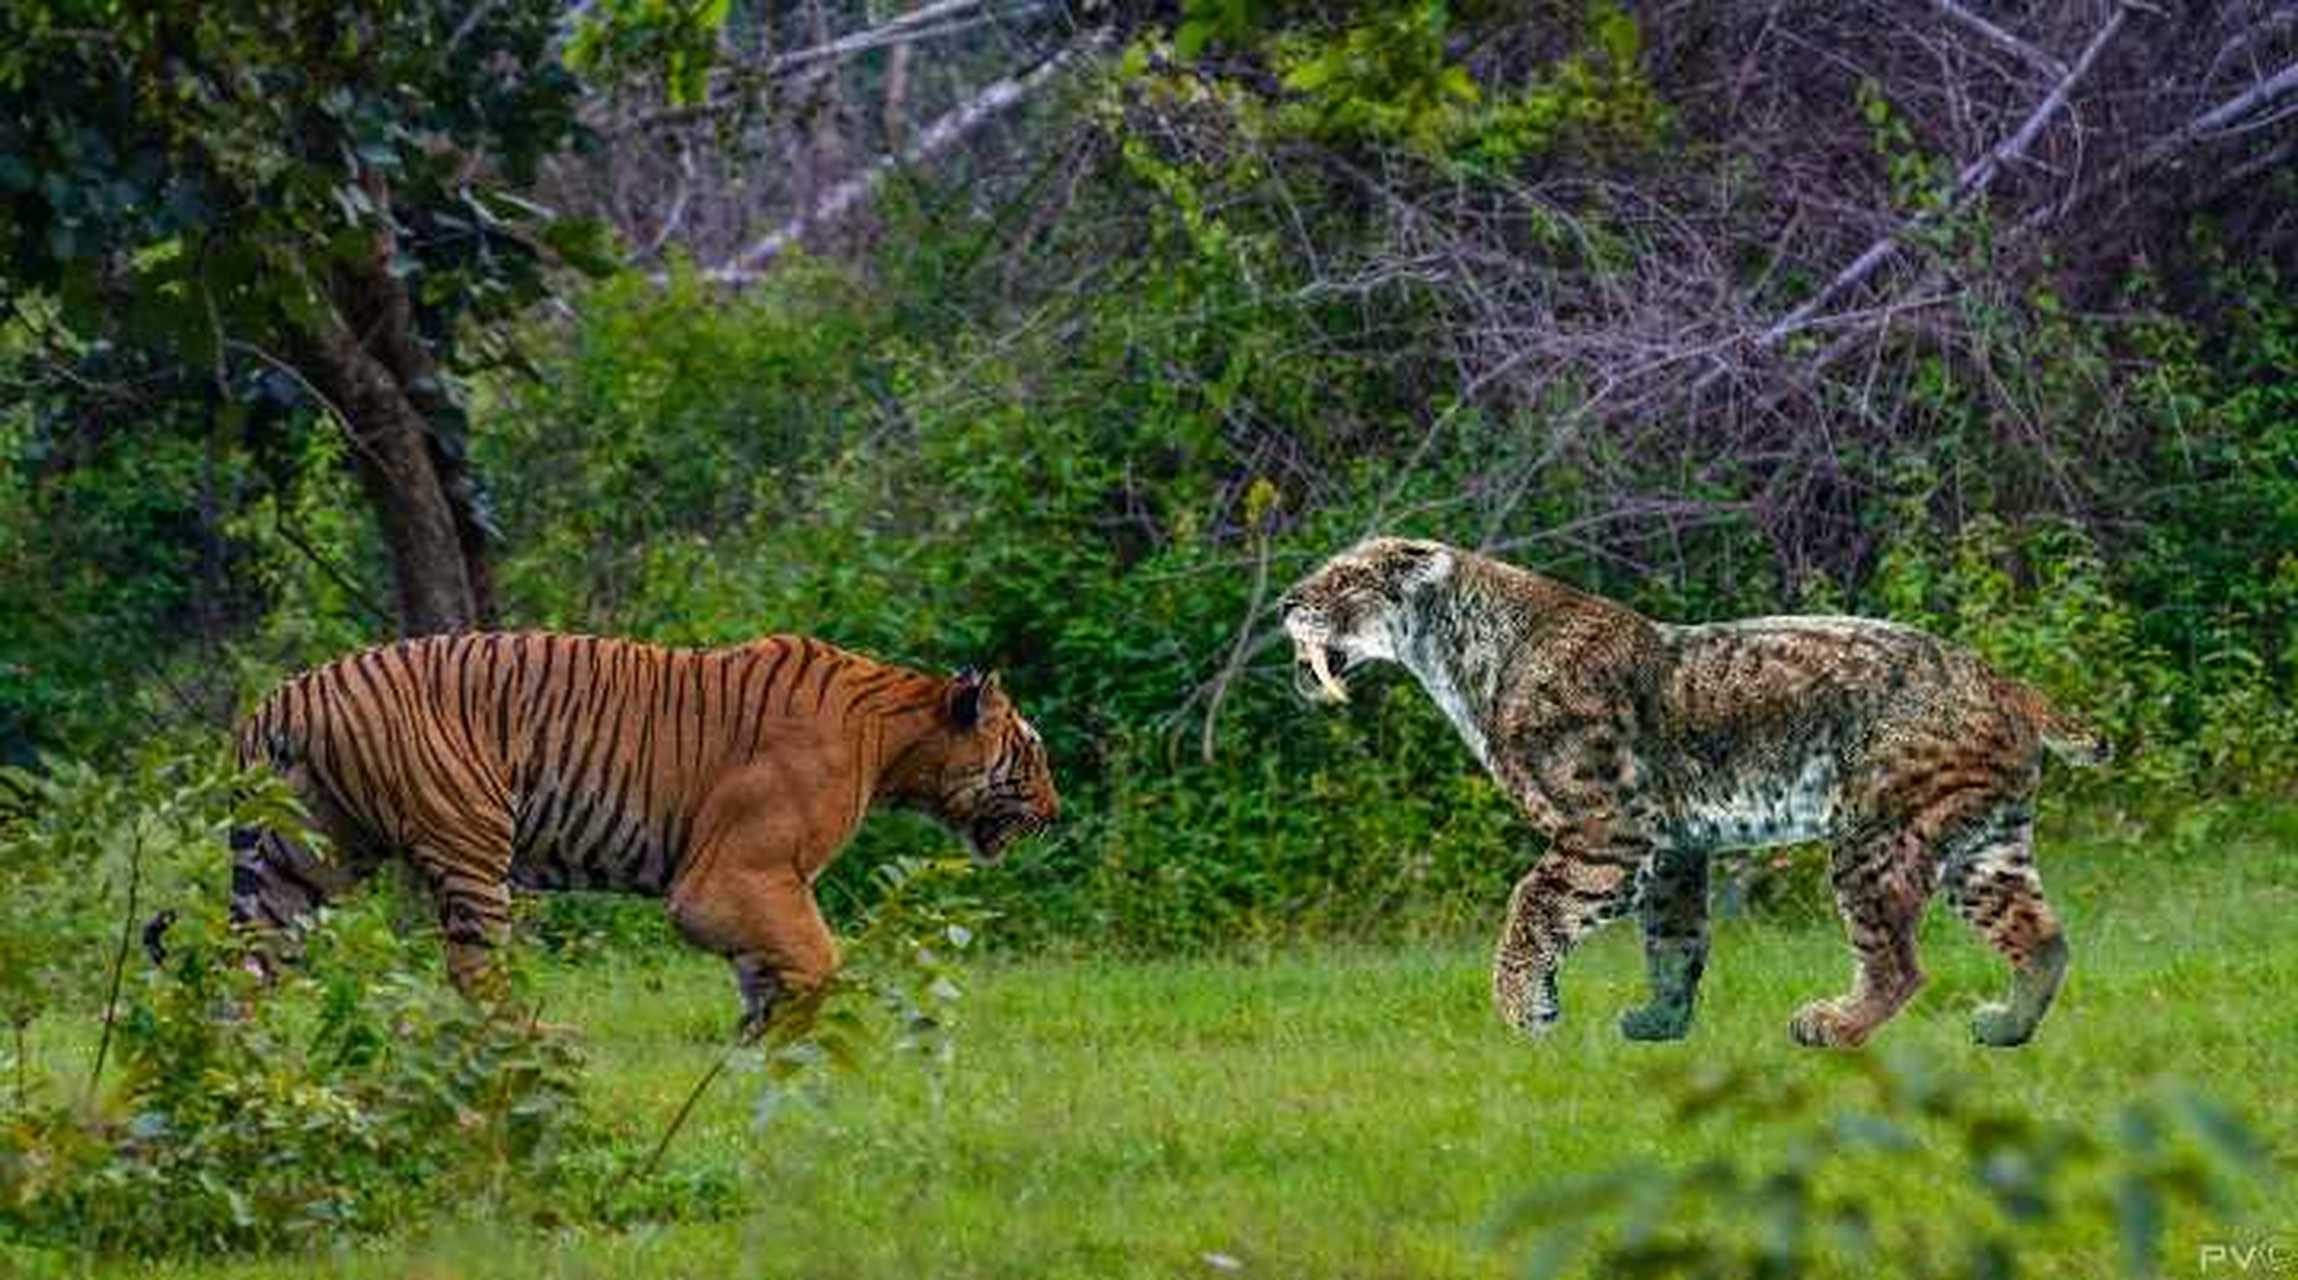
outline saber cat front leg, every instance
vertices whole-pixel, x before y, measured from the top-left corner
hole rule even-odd
[[[1650,841],[1635,832],[1583,825],[1558,832],[1545,855],[1517,882],[1496,950],[1492,980],[1495,1010],[1504,1022],[1534,1036],[1544,1035],[1560,1017],[1556,978],[1565,955],[1594,928],[1624,913],[1633,901],[1637,879],[1651,857]]]

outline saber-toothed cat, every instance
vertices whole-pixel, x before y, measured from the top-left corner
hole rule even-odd
[[[2044,749],[2080,764],[2107,759],[2106,741],[1971,654],[1911,627],[1858,617],[1770,617],[1703,625],[1672,625],[1489,557],[1434,542],[1378,536],[1326,562],[1282,598],[1283,622],[1296,647],[1296,685],[1310,699],[1345,700],[1344,676],[1364,661],[1395,661],[1415,676],[1549,845],[1515,887],[1494,962],[1493,995],[1502,1019],[1537,1035],[1557,1019],[1556,973],[1565,953],[1594,926],[1640,908],[1652,995],[1620,1020],[1631,1039],[1674,1039],[1686,1033],[1707,951],[1707,860],[1713,851],[1824,839],[1831,842],[1830,880],[1858,962],[1852,991],[1804,1005],[1789,1023],[1795,1041],[1814,1046],[1858,1046],[1921,987],[1914,934],[1925,903],[1943,885],[1958,913],[2012,965],[2009,999],[1980,1007],[1972,1024],[1978,1042],[2007,1047],[2028,1041],[2059,988],[2069,956],[2060,923],[2044,898],[2032,854],[2033,805]]]

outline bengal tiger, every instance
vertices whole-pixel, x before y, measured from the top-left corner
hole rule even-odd
[[[1620,1019],[1630,1039],[1675,1039],[1687,1033],[1707,951],[1708,855],[1716,850],[1830,839],[1832,887],[1859,964],[1851,992],[1807,1004],[1790,1019],[1790,1036],[1804,1046],[1858,1046],[1922,986],[1914,935],[1928,898],[1943,886],[1956,909],[2012,966],[2009,998],[1976,1009],[1971,1031],[1983,1045],[2011,1047],[2031,1038],[2065,975],[2069,950],[2032,858],[2034,804],[2045,750],[2073,764],[2100,763],[2112,753],[2106,740],[1972,655],[1911,627],[1860,617],[1773,617],[1698,625],[1669,624],[1506,563],[1443,544],[1382,536],[1335,556],[1288,591],[1279,605],[1296,653],[1296,687],[1309,699],[1345,701],[1344,674],[1360,662],[1396,662],[1414,675],[1549,844],[1515,887],[1492,969],[1494,1004],[1505,1022],[1540,1035],[1558,1019],[1556,976],[1564,956],[1593,926],[1640,909],[1652,999]]]
[[[278,688],[243,721],[236,747],[243,767],[264,766],[286,779],[335,851],[324,859],[291,835],[267,827],[235,830],[230,913],[235,922],[278,937],[394,856],[406,858],[433,892],[453,984],[477,1000],[501,994],[496,952],[508,932],[512,888],[617,890],[659,896],[686,940],[730,959],[742,999],[744,1031],[762,1027],[779,995],[817,988],[836,968],[840,954],[811,889],[873,807],[918,810],[961,834],[979,861],[994,862],[1013,840],[1051,825],[1061,810],[1044,743],[990,673],[938,677],[873,660],[806,636],[785,635],[704,651],[566,633],[484,633],[421,638],[373,648],[306,672]]]

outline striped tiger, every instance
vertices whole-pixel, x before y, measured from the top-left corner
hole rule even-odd
[[[937,677],[876,661],[805,636],[780,635],[717,650],[677,649],[618,639],[550,633],[486,633],[418,638],[371,649],[306,672],[277,689],[244,720],[236,746],[243,766],[265,765],[288,781],[336,852],[326,859],[282,831],[250,828],[233,832],[232,920],[278,936],[395,855],[406,858],[434,893],[452,981],[467,995],[485,1000],[501,993],[495,953],[507,933],[512,888],[617,890],[664,897],[669,915],[686,939],[731,960],[749,1029],[762,1025],[779,993],[814,988],[835,971],[839,952],[811,888],[873,807],[918,810],[961,834],[981,862],[1057,818],[1060,806],[1042,739],[1002,690],[996,673]]]

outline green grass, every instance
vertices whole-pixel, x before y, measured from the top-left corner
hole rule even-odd
[[[1791,1046],[1784,1025],[1797,1003],[1841,987],[1850,966],[1832,919],[1722,921],[1694,1034],[1680,1045],[1631,1045],[1611,1025],[1641,991],[1633,930],[1601,933],[1566,968],[1564,1024],[1544,1043],[1520,1040],[1488,1013],[1483,942],[1301,947],[1255,956],[1152,961],[1010,960],[983,964],[971,976],[955,1063],[936,1090],[916,1065],[889,1062],[837,1082],[818,1106],[786,1105],[761,1132],[751,1122],[760,1078],[732,1072],[706,1098],[667,1161],[684,1176],[732,1184],[715,1217],[619,1231],[459,1219],[420,1236],[357,1243],[323,1255],[117,1269],[164,1277],[376,1276],[1222,1276],[1205,1255],[1238,1259],[1246,1276],[1486,1276],[1512,1274],[1522,1254],[1488,1244],[1481,1227],[1513,1193],[1632,1157],[1672,1162],[1778,1142],[1724,1120],[1674,1120],[1663,1082],[1685,1064],[1725,1063],[1829,1093],[1852,1086],[1842,1060]],[[2081,838],[2045,833],[2044,877],[2072,928],[2074,975],[2034,1045],[2008,1053],[1969,1044],[1968,1011],[2001,987],[2001,965],[1936,907],[1924,931],[1930,985],[1876,1043],[1919,1046],[1988,1093],[2045,1117],[2095,1122],[2148,1082],[2176,1076],[2235,1106],[2271,1145],[2282,1179],[2250,1198],[2247,1232],[2298,1254],[2298,930],[2298,811],[2281,809],[2150,836],[2134,825],[2094,820]],[[714,1058],[735,1003],[717,962],[682,952],[653,962],[544,968],[545,1015],[582,1026],[594,1105],[636,1147],[647,1142]],[[2031,1241],[2028,1275],[2087,1277],[2120,1273],[2111,1227],[2053,1229]],[[2186,1216],[2172,1219],[2165,1274],[2198,1275],[2197,1246],[2229,1231]],[[1955,1193],[1904,1163],[1877,1162],[1859,1175],[1920,1204]]]

